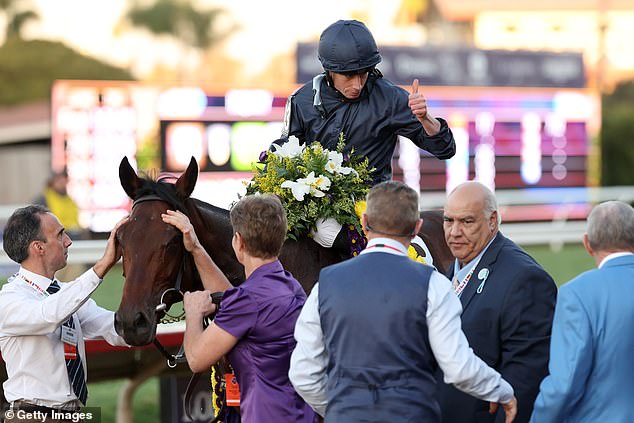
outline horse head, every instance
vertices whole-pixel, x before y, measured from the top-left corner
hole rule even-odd
[[[125,282],[121,303],[115,315],[115,330],[131,345],[144,345],[154,341],[157,324],[172,304],[182,300],[182,291],[191,289],[197,276],[191,258],[184,249],[181,232],[176,228],[162,221],[161,215],[169,209],[182,211],[187,215],[187,203],[196,183],[198,171],[197,164],[193,156],[187,169],[174,183],[155,181],[139,177],[131,166],[126,157],[121,161],[119,169],[120,182],[127,195],[134,201],[128,222],[120,227],[116,237],[123,254],[123,270]]]

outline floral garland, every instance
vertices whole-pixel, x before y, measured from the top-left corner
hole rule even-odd
[[[355,205],[358,200],[364,199],[371,186],[371,173],[373,169],[368,169],[368,159],[354,156],[354,149],[348,156],[342,152],[346,144],[341,133],[336,151],[329,151],[316,141],[307,146],[299,144],[299,140],[292,135],[284,145],[274,145],[274,150],[261,152],[259,164],[253,164],[254,177],[247,183],[247,194],[270,193],[279,197],[286,210],[288,222],[288,238],[295,239],[307,235],[315,226],[317,219],[333,218],[343,225],[353,225],[358,232],[362,233],[361,225],[355,211]]]

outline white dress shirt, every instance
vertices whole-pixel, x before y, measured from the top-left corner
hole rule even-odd
[[[112,345],[127,345],[121,337],[116,334],[114,327],[114,313],[100,307],[89,297],[102,281],[91,268],[72,283],[59,283],[61,289],[51,296],[45,291],[53,281],[45,277],[20,268],[17,274],[10,278],[0,292],[0,349],[6,365],[8,380],[3,384],[5,396],[8,401],[25,400],[39,405],[51,407],[60,407],[73,404],[80,405],[69,381],[65,362],[60,326],[73,314],[78,341],[78,350],[86,373],[86,355],[83,339],[103,338]]]
[[[430,346],[435,357],[444,375],[444,381],[473,396],[486,401],[506,403],[513,398],[513,389],[496,371],[492,369],[473,353],[461,328],[461,304],[448,279],[435,270],[431,276],[428,289],[427,322]],[[318,283],[313,288],[299,316],[294,333],[297,345],[291,357],[289,377],[296,390],[317,413],[324,416],[328,404],[325,390],[327,379],[327,363],[328,359],[319,314]],[[385,252],[393,254],[406,255],[407,251],[403,245],[396,241],[385,238],[375,238],[368,243],[368,247],[360,254],[371,254],[375,252]],[[382,243],[387,247],[371,247]]]

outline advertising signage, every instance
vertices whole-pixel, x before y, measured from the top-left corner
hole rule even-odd
[[[411,85],[414,78],[418,78],[422,86],[515,87],[566,88],[582,88],[586,86],[584,67],[581,53],[564,53],[468,49],[468,48],[380,46],[382,61],[377,67],[387,79],[398,85]],[[304,84],[323,71],[317,57],[317,43],[298,43],[296,56],[297,70],[296,82]]]

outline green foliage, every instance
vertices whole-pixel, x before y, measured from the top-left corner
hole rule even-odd
[[[603,118],[601,132],[601,171],[602,179],[601,184],[605,186],[622,185],[634,185],[634,173],[631,168],[634,160],[634,81],[629,81],[618,85],[613,94],[603,98]]]
[[[29,5],[25,2],[21,0],[0,0],[0,10],[4,15],[6,19],[6,28],[5,35],[7,39],[20,38],[22,29],[27,22],[39,19],[39,15],[35,12],[28,9]]]
[[[207,49],[220,39],[220,35],[213,32],[213,25],[219,15],[224,12],[220,9],[202,10],[196,9],[189,1],[181,0],[158,0],[153,4],[147,7],[136,4],[130,8],[127,18],[132,25],[143,28],[156,35],[171,35],[188,45],[198,49]]]
[[[13,105],[38,100],[44,100],[50,98],[50,93],[53,82],[59,79],[131,80],[135,79],[125,70],[106,64],[98,60],[83,55],[60,43],[42,40],[26,41],[13,38],[7,41],[0,49],[0,105]]]
[[[336,152],[331,152],[321,146],[317,141],[306,147],[298,146],[296,138],[287,144],[295,143],[295,148],[291,151],[264,152],[261,157],[264,166],[254,166],[255,175],[247,186],[247,194],[268,193],[278,196],[286,209],[288,222],[288,236],[292,239],[308,234],[319,218],[333,218],[343,225],[353,225],[360,234],[362,230],[355,209],[356,202],[364,199],[370,187],[371,179],[367,158],[362,159],[351,154],[349,159],[342,152],[345,144],[341,136]]]

